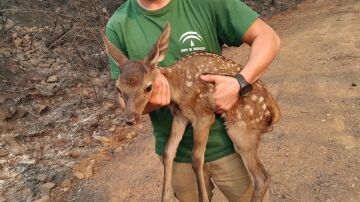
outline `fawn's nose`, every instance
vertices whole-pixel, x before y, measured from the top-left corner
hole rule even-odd
[[[135,114],[129,114],[131,115],[127,115],[126,114],[125,119],[126,124],[130,125],[134,125],[137,124],[138,120],[139,120],[139,116],[138,116]]]

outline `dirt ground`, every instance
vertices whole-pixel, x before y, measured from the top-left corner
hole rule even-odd
[[[270,188],[272,201],[345,201],[354,202],[360,200],[360,90],[360,16],[360,1],[354,0],[339,0],[335,1],[321,0],[306,1],[294,10],[272,17],[268,21],[279,34],[282,40],[282,50],[262,80],[268,85],[280,104],[283,117],[281,122],[272,133],[264,136],[259,152],[266,167],[272,176],[272,182]],[[154,152],[154,141],[149,128],[147,132],[141,134],[110,161],[101,166],[96,175],[91,180],[81,183],[67,199],[77,201],[159,201],[161,192],[162,174],[162,166]],[[224,55],[242,63],[249,49],[245,47],[225,49]],[[226,201],[217,190],[213,201]]]
[[[92,70],[77,64],[73,59],[76,52],[72,49],[62,49],[50,51],[42,51],[44,44],[32,43],[32,49],[27,50],[29,39],[39,38],[38,29],[24,28],[19,31],[20,35],[12,38],[21,47],[16,50],[6,48],[0,39],[0,58],[5,68],[0,68],[1,85],[0,104],[0,117],[7,121],[0,121],[0,201],[31,201],[41,198],[46,201],[160,201],[163,167],[154,151],[154,139],[148,119],[144,117],[138,126],[131,127],[125,126],[115,102],[115,91],[107,70]],[[262,79],[267,84],[279,103],[282,110],[282,120],[273,132],[264,136],[259,151],[262,161],[273,178],[270,187],[271,201],[345,201],[354,202],[360,200],[360,19],[360,0],[308,0],[288,11],[284,12],[266,20],[278,33],[282,40],[282,50]],[[244,46],[240,48],[228,48],[224,50],[224,55],[244,65],[250,48]],[[219,191],[215,189],[215,195],[212,201],[226,201]],[[51,61],[51,67],[40,66]],[[91,59],[94,55],[88,54],[84,59]]]

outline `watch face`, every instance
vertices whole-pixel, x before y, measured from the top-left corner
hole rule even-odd
[[[241,90],[240,96],[241,94],[241,96],[245,96],[252,90],[252,86],[250,85],[245,85]]]

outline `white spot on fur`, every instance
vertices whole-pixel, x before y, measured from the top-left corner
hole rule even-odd
[[[187,87],[191,87],[193,84],[194,83],[190,81],[186,81],[186,85]]]
[[[258,97],[254,94],[251,96],[251,100],[253,101],[256,101]]]
[[[250,115],[253,115],[253,109],[250,109],[249,112]]]
[[[260,119],[258,118],[254,121],[259,122],[260,122]]]
[[[267,107],[265,103],[262,105],[262,109],[265,110],[266,110]]]
[[[242,121],[240,121],[240,124],[244,126],[248,125],[245,123],[247,122]]]
[[[237,112],[237,117],[240,121],[241,117],[242,119],[241,112]]]
[[[264,101],[264,97],[261,96],[258,101],[260,103],[262,103]]]
[[[266,110],[265,114],[266,116],[270,116],[270,111],[268,110]]]
[[[251,106],[249,105],[245,105],[244,109],[246,110],[250,110],[251,108]]]

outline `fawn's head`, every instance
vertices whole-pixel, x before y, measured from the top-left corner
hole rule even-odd
[[[107,39],[104,30],[102,33],[102,37],[104,41],[108,55],[112,57],[120,69],[121,74],[116,83],[117,89],[125,101],[125,120],[127,124],[132,125],[136,124],[140,118],[144,109],[150,98],[153,88],[153,84],[157,73],[156,69],[158,63],[162,61],[165,57],[168,46],[169,39],[171,31],[170,25],[167,23],[161,35],[148,54],[143,60],[133,61],[129,60],[126,56],[124,56],[120,50]]]

